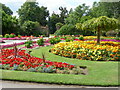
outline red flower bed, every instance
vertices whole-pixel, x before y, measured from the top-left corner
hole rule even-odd
[[[32,71],[48,72],[56,72],[57,69],[62,70],[67,69],[65,68],[70,69],[74,68],[74,65],[71,65],[67,63],[58,62],[54,62],[46,60],[36,57],[29,55],[31,54],[26,53],[26,51],[25,50],[13,49],[2,49],[0,53],[0,59],[1,57],[0,62],[0,66],[2,69],[17,70]]]

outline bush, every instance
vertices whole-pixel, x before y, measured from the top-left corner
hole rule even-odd
[[[4,38],[9,38],[9,34],[5,34]]]
[[[79,40],[84,40],[84,37],[79,37]]]
[[[76,29],[74,25],[69,25],[65,24],[67,25],[63,25],[60,29],[55,32],[55,35],[79,35],[80,33],[78,29]]]
[[[9,38],[14,38],[16,35],[13,33],[12,32],[9,36]]]
[[[32,46],[33,42],[34,41],[26,41],[25,43],[25,47],[30,48]]]
[[[49,44],[55,44],[60,42],[61,41],[60,38],[51,38],[49,42],[51,43]]]
[[[40,47],[40,45],[44,45],[44,39],[42,38],[38,40],[37,39],[37,43]]]
[[[18,38],[21,38],[21,35],[18,35]]]

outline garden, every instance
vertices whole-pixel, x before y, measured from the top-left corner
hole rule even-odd
[[[2,20],[3,32],[0,36],[0,71],[2,72],[2,76],[0,79],[6,80],[19,81],[23,81],[43,83],[59,84],[72,85],[96,86],[119,86],[120,84],[118,79],[119,77],[118,67],[120,59],[120,21],[117,15],[119,14],[112,15],[109,10],[104,11],[102,16],[99,12],[96,15],[96,10],[100,12],[100,8],[108,5],[105,3],[94,3],[92,8],[90,9],[84,4],[77,6],[75,10],[68,14],[69,15],[63,14],[68,12],[66,8],[60,7],[61,14],[60,15],[53,13],[50,17],[46,7],[42,6],[43,7],[36,7],[38,2],[25,2],[22,7],[18,11],[19,17],[18,19],[12,16],[12,11],[8,8],[9,13],[4,10],[0,10],[0,12],[2,11],[3,16]],[[31,17],[29,12],[25,13],[30,17],[23,17],[25,12],[29,10],[24,7],[34,8],[32,7],[37,8],[33,10],[41,10],[39,11],[29,11],[35,13],[35,18]],[[42,12],[41,19],[37,12]],[[79,10],[83,11],[85,13],[80,13]],[[99,5],[95,7],[94,4],[98,4]],[[111,4],[109,8],[113,9]],[[49,16],[49,20],[45,19]],[[3,3],[3,8],[6,7]],[[8,22],[10,25],[6,26]],[[31,7],[31,3],[33,6]]]

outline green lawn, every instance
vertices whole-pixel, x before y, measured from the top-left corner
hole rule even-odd
[[[41,47],[38,49],[33,49],[31,55],[38,57],[42,57],[41,54],[41,53],[45,53],[46,59],[47,60],[62,62],[67,62],[71,64],[75,64],[81,66],[87,66],[88,68],[88,75],[78,75],[62,74],[57,74],[41,73],[33,72],[17,71],[3,70],[3,75],[2,79],[15,80],[27,81],[40,82],[50,83],[65,84],[71,84],[86,85],[103,86],[116,86],[120,85],[120,82],[118,85],[118,63],[116,60],[115,62],[109,61],[91,61],[83,60],[68,58],[63,57],[55,55],[51,53],[49,53],[49,48],[50,50],[51,46],[46,46],[48,47]]]

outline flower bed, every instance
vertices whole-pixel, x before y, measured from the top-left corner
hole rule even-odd
[[[107,61],[111,60],[118,61],[120,60],[120,44],[119,42],[105,41],[101,41],[101,45],[97,45],[96,42],[97,41],[75,41],[71,42],[67,42],[59,43],[55,45],[54,46],[52,49],[50,49],[51,52],[57,55],[58,55],[71,58],[77,58],[83,60],[95,60],[93,61],[98,60]]]
[[[16,70],[28,71],[33,72],[37,72],[52,73],[58,73],[73,74],[80,74],[84,73],[81,71],[84,70],[79,68],[81,67],[76,67],[75,65],[67,64],[69,63],[55,62],[49,61],[44,58],[43,59],[32,56],[29,54],[25,52],[27,51],[18,49],[16,47],[13,49],[2,49],[0,53],[1,54],[0,59],[1,57],[0,63],[0,67],[1,69]]]
[[[2,40],[25,40],[31,36],[22,36],[20,37],[8,38],[2,38]],[[39,37],[37,37],[32,37],[32,39],[35,39]]]

